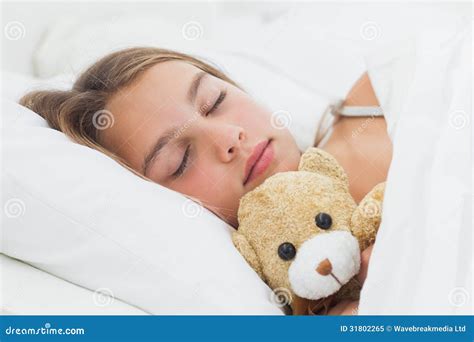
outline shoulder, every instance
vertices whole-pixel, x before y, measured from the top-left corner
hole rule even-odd
[[[344,101],[344,105],[351,106],[378,106],[379,104],[378,100],[373,89],[372,84],[369,77],[366,71],[356,82],[351,89],[347,95]]]

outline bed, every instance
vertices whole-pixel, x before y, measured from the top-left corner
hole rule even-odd
[[[106,51],[131,43],[167,46],[202,56],[241,80],[252,94],[276,111],[291,112],[293,134],[302,150],[312,142],[319,116],[330,101],[344,96],[361,73],[367,69],[386,118],[394,153],[388,178],[382,223],[373,252],[367,280],[361,295],[359,314],[472,314],[472,174],[470,142],[472,130],[471,15],[469,4],[369,4],[311,4],[270,6],[258,3],[239,6],[214,3],[189,5],[143,4],[130,13],[125,3],[110,10],[106,4],[97,4],[93,15],[80,4],[2,4],[10,36],[5,43],[2,97],[15,101],[24,91],[46,86],[59,88],[69,86],[75,73]],[[88,189],[78,189],[65,195],[62,187],[54,187],[57,179],[46,180],[32,177],[25,169],[24,156],[33,148],[50,148],[54,143],[63,157],[70,153],[70,142],[57,134],[52,140],[36,140],[27,145],[23,136],[11,132],[46,132],[44,124],[10,103],[2,107],[2,122],[10,130],[4,149],[2,239],[2,313],[7,314],[284,314],[278,304],[271,301],[271,292],[232,248],[229,228],[198,206],[174,194],[167,194],[169,213],[181,214],[181,225],[170,219],[160,225],[175,225],[173,236],[154,228],[153,207],[140,206],[132,218],[124,212],[110,213],[105,208],[125,208],[133,205],[137,190],[146,198],[157,200],[161,193],[115,169],[113,176],[101,178],[102,194],[92,200]],[[184,236],[192,239],[205,239],[213,248],[212,254],[188,258],[196,247],[175,243]],[[158,255],[151,241],[167,241],[173,257]],[[113,164],[88,151],[88,157],[109,171]],[[37,166],[47,174],[53,170],[50,165],[51,158],[37,159]],[[129,185],[119,193],[111,189],[123,181]],[[190,222],[201,230],[199,234],[186,229]],[[248,44],[246,50],[232,46],[236,42]],[[274,95],[281,84],[284,90],[278,100]],[[185,267],[193,271],[194,279],[187,279]],[[126,229],[127,225],[138,227],[136,235]],[[77,174],[71,182],[85,182]],[[204,263],[209,266],[200,272],[195,271]],[[71,209],[77,202],[84,206],[77,210]],[[337,78],[334,74],[334,65],[338,66]],[[114,231],[114,225],[125,227]],[[81,267],[86,261],[90,269]],[[127,272],[119,272],[124,264]]]

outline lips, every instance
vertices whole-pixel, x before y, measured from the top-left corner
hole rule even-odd
[[[273,159],[273,150],[270,144],[272,140],[271,139],[267,139],[258,143],[253,149],[251,154],[246,163],[245,172],[245,176],[244,185],[245,185],[252,180],[257,177],[264,172],[269,165]]]

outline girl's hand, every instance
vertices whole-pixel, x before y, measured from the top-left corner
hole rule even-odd
[[[328,315],[358,315],[358,307],[359,301],[354,301],[344,300],[333,307],[328,311]],[[362,286],[365,281],[369,264],[371,253],[374,245],[371,245],[367,248],[361,252],[361,266],[359,274],[358,273],[357,278]]]
[[[361,265],[359,275],[358,273],[357,278],[362,286],[364,284],[367,274],[369,264],[372,251],[373,247],[373,245],[371,245],[363,251],[361,253]]]
[[[352,301],[346,300],[339,303],[333,307],[329,310],[327,315],[357,315],[358,313],[358,309],[359,301]]]

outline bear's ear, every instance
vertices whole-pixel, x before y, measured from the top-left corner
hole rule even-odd
[[[347,174],[332,155],[318,148],[310,147],[305,152],[301,157],[298,169],[300,171],[307,171],[312,172],[319,173],[339,181],[343,183],[348,187],[349,186],[348,181]]]
[[[253,268],[260,277],[265,281],[262,269],[258,258],[254,250],[250,244],[245,236],[237,231],[232,233],[232,240],[235,246],[240,253],[245,259],[249,265]]]

